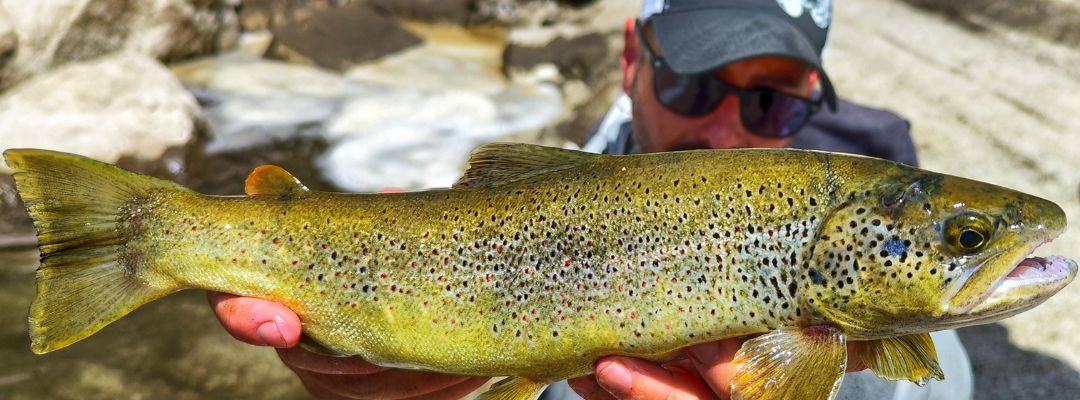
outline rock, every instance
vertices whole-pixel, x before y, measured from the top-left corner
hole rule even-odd
[[[43,70],[69,62],[89,60],[118,50],[137,52],[168,62],[216,52],[234,46],[239,32],[235,10],[238,0],[170,0],[148,1],[122,0],[46,0],[38,1],[0,0],[0,6],[8,11],[19,39],[17,53],[9,68],[0,72],[0,88],[5,88]]]
[[[617,59],[609,49],[607,36],[597,33],[589,33],[581,36],[569,39],[559,36],[545,45],[537,47],[512,43],[507,46],[503,55],[503,72],[509,74],[511,69],[530,69],[541,63],[552,63],[556,65],[563,76],[572,79],[580,79],[591,83],[598,77],[611,70]]]
[[[11,17],[0,7],[0,70],[1,72],[14,57],[17,50],[18,40],[18,36],[11,21]]]
[[[38,76],[15,87],[0,98],[0,149],[23,147],[43,148],[76,153],[119,165],[127,169],[183,183],[188,179],[189,154],[200,149],[202,122],[199,108],[195,100],[163,66],[153,59],[134,53],[120,53],[91,62],[69,64]],[[0,162],[0,247],[31,245],[35,243],[29,218],[16,196],[9,176],[10,170]]]
[[[34,78],[12,89],[0,97],[0,142],[4,148],[25,147],[43,148],[77,153],[108,162],[115,162],[125,155],[142,161],[159,159],[168,148],[187,145],[198,137],[203,123],[200,110],[193,96],[157,61],[139,54],[124,52],[90,62],[69,64]],[[3,165],[0,172],[11,172]]]
[[[36,244],[35,232],[31,221],[17,194],[12,177],[6,174],[0,174],[0,249],[15,247],[29,247]]]
[[[473,0],[368,0],[368,4],[378,9],[402,18],[431,22],[447,22],[459,25],[465,25],[468,21]]]
[[[318,12],[327,10],[335,6],[335,2],[331,0],[244,0],[238,13],[240,24],[243,30],[248,32],[253,31],[271,29],[277,29],[289,24],[303,21]]]
[[[270,57],[305,63],[310,63],[329,69],[344,70],[354,65],[373,60],[421,43],[421,38],[401,27],[395,19],[383,15],[364,4],[356,4],[319,12],[302,22],[294,22],[274,31],[275,39],[268,53]]]

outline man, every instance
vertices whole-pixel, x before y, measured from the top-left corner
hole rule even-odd
[[[708,148],[769,147],[787,146],[859,153],[912,164],[916,161],[907,123],[891,113],[866,108],[839,100],[820,63],[831,15],[830,1],[768,0],[645,0],[641,18],[627,21],[622,58],[624,97],[613,107],[586,148],[616,154]],[[223,324],[236,337],[249,343],[279,347],[280,356],[317,398],[457,398],[484,384],[485,379],[376,367],[356,358],[330,358],[295,349],[301,327],[296,315],[280,304],[213,293],[210,300]],[[727,398],[733,367],[729,363],[739,346],[737,338],[693,346],[674,361],[663,364],[625,357],[605,357],[596,364],[596,375],[572,380],[570,386],[585,398]],[[932,384],[919,392],[914,386],[881,381],[864,372],[847,376],[840,397],[865,399],[970,398],[970,367],[954,333],[935,336],[948,385]],[[546,399],[570,396],[565,386],[557,386],[545,393]],[[863,369],[853,359],[848,370]],[[836,113],[818,113],[823,107]]]

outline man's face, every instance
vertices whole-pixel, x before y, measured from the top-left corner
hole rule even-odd
[[[633,106],[633,139],[642,152],[655,152],[679,150],[719,148],[782,147],[790,142],[791,138],[768,138],[752,134],[745,129],[740,118],[738,97],[729,94],[711,113],[698,117],[689,117],[673,113],[658,102],[654,94],[652,66],[648,57],[640,47],[633,23],[628,22],[623,61],[624,89],[631,99]],[[716,76],[728,84],[740,88],[768,87],[778,91],[805,97],[809,96],[816,76],[808,66],[790,59],[778,57],[760,57],[733,63],[713,71]],[[659,50],[650,35],[646,35],[654,52]]]

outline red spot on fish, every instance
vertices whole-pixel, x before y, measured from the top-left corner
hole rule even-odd
[[[648,285],[646,281],[642,281],[641,283],[641,287],[644,288],[648,287],[646,286]]]
[[[571,265],[571,261],[570,259],[566,259],[564,263],[565,268],[566,267],[570,267]]]
[[[294,260],[290,263],[294,266],[297,266],[299,262],[298,260]]]
[[[437,281],[439,282],[443,282],[445,280],[445,276],[444,275],[440,275],[437,277]]]
[[[379,277],[381,278],[379,279],[386,279],[388,277],[387,273],[383,272],[385,273],[380,273]]]
[[[631,311],[629,315],[630,318],[636,320],[638,315],[637,315],[636,311]]]

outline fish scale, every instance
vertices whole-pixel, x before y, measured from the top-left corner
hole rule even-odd
[[[943,378],[928,331],[995,321],[1034,307],[1069,283],[1076,273],[1076,263],[1060,256],[1024,258],[1065,229],[1064,212],[1050,201],[999,187],[865,157],[808,151],[756,149],[606,156],[527,145],[493,144],[476,150],[462,179],[450,189],[390,194],[343,194],[310,191],[285,171],[268,165],[255,169],[245,183],[246,196],[208,196],[76,156],[37,150],[11,150],[4,153],[42,243],[37,296],[30,309],[32,351],[42,353],[61,348],[88,336],[146,302],[189,287],[278,301],[298,313],[310,350],[358,356],[376,364],[467,375],[508,376],[480,398],[532,400],[549,382],[589,374],[598,358],[612,354],[664,361],[689,345],[734,337],[747,338],[735,358],[731,398],[766,399],[834,398],[849,356],[858,357],[879,377],[917,382]]]

